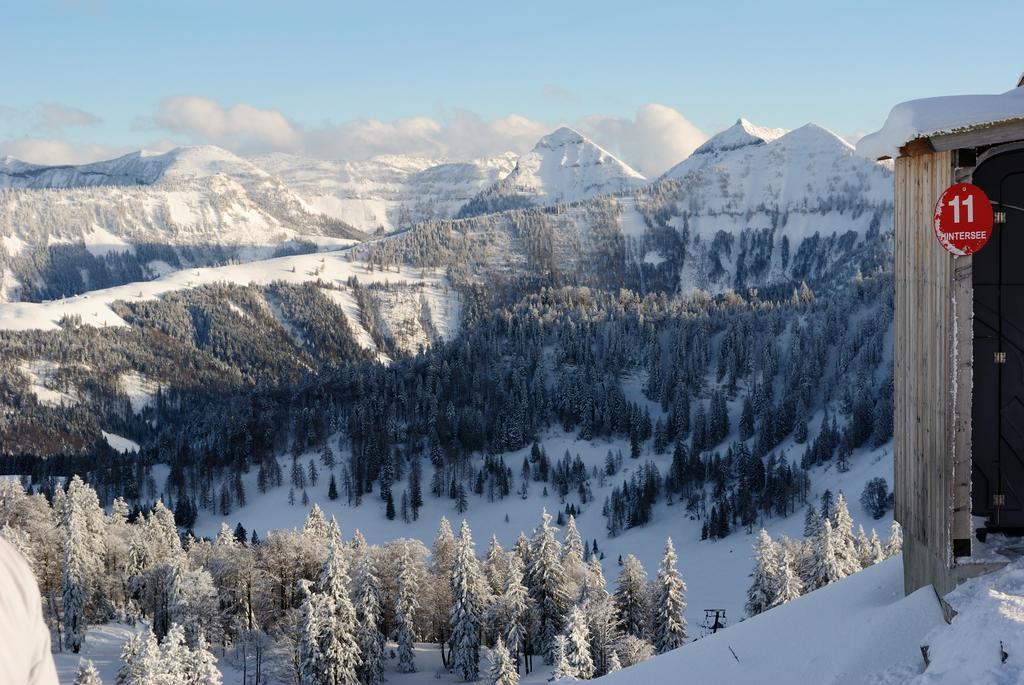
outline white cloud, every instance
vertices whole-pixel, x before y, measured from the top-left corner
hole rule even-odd
[[[301,132],[281,112],[271,109],[264,109],[245,104],[238,104],[226,107],[211,99],[199,96],[184,95],[164,98],[161,102],[154,120],[158,126],[172,132],[185,135],[199,142],[208,142],[230,148],[243,153],[250,153],[277,150],[295,150],[302,140]]]
[[[596,115],[585,118],[579,125],[579,130],[628,163],[649,178],[655,178],[691,154],[693,150],[706,140],[707,136],[674,108],[658,104],[648,104],[639,108],[634,119]]]
[[[135,128],[163,131],[170,136],[145,147],[161,152],[183,142],[217,144],[242,155],[279,151],[298,153],[317,158],[362,159],[385,154],[401,154],[450,159],[472,159],[509,152],[522,153],[530,149],[540,137],[554,130],[559,124],[534,120],[516,113],[488,121],[468,110],[456,110],[436,117],[418,116],[391,121],[360,119],[314,128],[302,128],[280,111],[244,104],[224,105],[205,96],[185,95],[163,98],[155,114]],[[575,122],[567,122],[651,179],[689,155],[707,137],[674,108],[650,103],[640,108],[634,118],[594,115]],[[31,162],[60,164],[79,163],[123,154],[128,149],[98,145],[77,145],[52,137],[39,136],[0,141],[0,152]],[[53,128],[91,123],[93,114],[57,105],[46,105],[47,124]]]
[[[47,165],[80,164],[105,159],[109,159],[127,153],[131,148],[109,146],[94,144],[76,145],[64,140],[52,138],[31,138],[27,137],[0,141],[0,157],[7,155],[28,163]]]
[[[101,119],[91,113],[81,109],[55,103],[44,103],[39,106],[33,128],[40,131],[51,131],[72,126],[95,126],[101,123]]]
[[[499,154],[507,151],[522,152],[529,149],[539,137],[550,131],[550,127],[517,114],[513,114],[488,122],[472,112],[458,110],[441,120],[428,117],[412,117],[390,122],[373,119],[359,119],[306,132],[303,148],[307,155],[323,158],[361,159],[384,154],[404,154],[438,158],[469,159]]]

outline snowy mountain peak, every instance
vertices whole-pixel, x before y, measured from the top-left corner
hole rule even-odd
[[[741,117],[734,125],[712,137],[694,151],[693,155],[704,155],[724,152],[752,145],[762,145],[777,139],[786,134],[786,129],[760,127]]]
[[[5,157],[0,168],[0,188],[18,188],[23,189],[150,185],[165,179],[203,178],[219,173],[252,177],[264,177],[269,176],[249,162],[220,147],[209,145],[176,147],[166,152],[137,151],[112,159],[78,165],[36,165]]]
[[[539,140],[534,149],[555,149],[567,145],[578,145],[589,142],[584,136],[577,131],[569,127],[563,126],[544,136]]]
[[[556,165],[560,167],[573,166],[584,167],[610,164],[613,168],[613,175],[643,181],[643,175],[636,171],[604,149],[572,128],[563,126],[540,139],[531,152],[521,158],[517,166],[532,166],[537,163],[551,167]],[[562,154],[560,158],[555,157],[551,153]]]
[[[532,150],[519,158],[514,169],[506,177],[483,192],[463,208],[461,215],[466,216],[517,207],[580,201],[598,195],[619,193],[637,188],[647,183],[644,176],[592,141],[570,127],[561,127],[539,140]]]
[[[853,152],[855,148],[847,141],[833,132],[815,123],[808,123],[780,137],[780,141],[784,141],[788,146],[800,145],[810,148],[822,146],[831,147]]]

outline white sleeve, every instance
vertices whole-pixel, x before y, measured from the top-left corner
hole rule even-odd
[[[40,595],[36,581],[29,566],[11,545],[0,537],[0,682],[13,685],[59,685],[52,654],[50,632],[43,619]]]

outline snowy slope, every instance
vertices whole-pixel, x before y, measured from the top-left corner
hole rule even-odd
[[[539,440],[551,459],[559,459],[566,451],[581,458],[588,468],[602,468],[608,451],[626,454],[622,471],[602,485],[592,478],[594,500],[583,506],[577,522],[582,537],[599,542],[606,577],[611,585],[619,572],[617,557],[634,553],[653,579],[667,537],[672,537],[679,555],[679,568],[688,586],[686,616],[695,637],[705,608],[724,608],[731,625],[742,617],[752,563],[751,551],[756,535],[740,529],[722,540],[700,540],[702,520],[692,520],[679,502],[670,506],[663,500],[655,505],[653,521],[645,526],[628,529],[616,537],[608,537],[601,505],[612,489],[650,459],[666,474],[672,454],[653,455],[646,446],[640,460],[629,460],[629,442],[625,439],[581,441],[574,434],[552,429]],[[327,497],[329,474],[319,463],[319,452],[302,455],[303,464],[314,459],[322,470],[318,485],[307,490],[311,503],[317,503],[328,516],[335,515],[347,537],[358,528],[372,545],[403,537],[432,541],[442,515],[455,522],[465,518],[473,529],[480,555],[492,533],[508,549],[522,530],[529,535],[544,508],[553,513],[579,498],[572,494],[563,502],[549,483],[549,495],[544,496],[545,483],[530,482],[527,500],[514,495],[493,501],[471,494],[468,511],[459,516],[451,499],[426,493],[418,521],[386,520],[380,497],[366,495],[361,506],[348,506],[343,491],[341,499],[332,502]],[[849,472],[839,473],[832,464],[811,470],[810,500],[817,503],[825,490],[845,493],[855,527],[862,524],[869,534],[873,527],[884,539],[891,524],[891,514],[874,521],[857,500],[865,483],[876,475],[892,480],[891,443],[876,450],[862,449],[855,451]],[[255,472],[242,476],[248,497],[245,507],[236,508],[227,518],[201,509],[194,531],[200,536],[215,536],[222,521],[233,527],[238,523],[263,537],[266,530],[302,527],[308,510],[299,503],[288,505],[288,486],[258,493]],[[802,538],[804,510],[800,509],[787,518],[764,519],[763,525],[773,537]],[[526,448],[501,455],[516,473],[530,450]],[[798,459],[804,448],[788,439],[777,450],[788,459]],[[164,482],[167,466],[157,465],[153,472],[157,483]],[[282,470],[287,473],[293,457],[284,454],[279,458]],[[810,423],[811,434],[816,433],[823,415],[819,412]],[[423,482],[430,482],[431,466],[425,459]],[[407,483],[395,482],[393,491],[398,498]],[[646,403],[655,418],[661,414],[657,403]],[[347,463],[348,450],[337,454],[339,463]],[[639,383],[628,394],[636,400]]]
[[[500,207],[504,204],[531,205],[543,206],[561,202],[573,202],[604,194],[620,193],[646,185],[647,181],[640,173],[573,129],[563,127],[541,138],[532,150],[519,158],[514,169],[503,179],[481,193],[467,209],[475,214],[487,206]]]
[[[359,161],[317,160],[295,155],[275,154],[253,158],[253,163],[279,178],[313,210],[343,221],[367,232],[409,227],[413,222],[454,216],[460,207],[477,193],[507,175],[514,167],[515,157],[511,152],[493,157],[463,161],[440,160],[400,155],[381,156]]]
[[[18,252],[52,243],[75,243],[98,231],[135,244],[146,242],[175,245],[275,245],[295,237],[358,238],[362,235],[337,220],[326,222],[318,212],[312,210],[279,179],[240,157],[213,145],[178,148],[157,156],[140,151],[117,159],[80,166],[46,167],[28,165],[7,159],[0,168],[0,187],[10,191],[0,194],[0,227],[9,253],[15,244]]]
[[[733,126],[715,135],[696,149],[691,155],[696,156],[715,156],[725,152],[753,145],[762,145],[772,141],[787,133],[786,129],[760,127],[741,117]],[[685,164],[685,160],[663,174],[662,178],[673,178],[680,175],[678,170]]]
[[[448,339],[459,330],[462,300],[440,272],[417,270],[416,275],[368,269],[366,265],[349,260],[345,251],[291,256],[220,267],[175,271],[155,280],[127,284],[72,297],[40,303],[17,302],[0,304],[0,330],[54,330],[64,316],[79,316],[84,323],[95,326],[122,326],[127,325],[110,307],[117,300],[134,301],[157,298],[169,292],[215,283],[266,284],[276,281],[295,283],[318,281],[332,288],[325,291],[344,311],[357,338],[368,350],[378,349],[363,325],[359,307],[346,281],[353,276],[362,284],[390,285],[374,294],[388,306],[379,306],[376,314],[399,350],[413,353],[419,345],[427,345],[438,339]],[[142,378],[131,377],[123,382],[127,394],[138,402],[147,401],[141,390]],[[36,384],[41,388],[45,386],[42,380]]]
[[[919,649],[923,636],[943,624],[942,612],[931,588],[924,588],[904,598],[902,558],[896,557],[721,632],[598,680],[609,685],[640,683],[672,683],[685,674],[686,682],[770,685],[794,683],[821,685],[848,683],[897,683],[923,666]]]
[[[168,261],[188,265],[206,265],[271,257],[277,250],[344,245],[363,238],[365,234],[310,207],[279,179],[243,159],[215,146],[176,148],[161,155],[135,153],[113,160],[80,166],[40,167],[5,159],[0,171],[0,302],[20,299],[27,290],[29,299],[44,299],[144,277],[152,277],[169,270]],[[82,283],[66,283],[69,267],[83,272]],[[117,268],[107,271],[95,258],[113,257]]]
[[[690,157],[668,171],[662,178],[679,181],[686,190],[692,212],[701,215],[724,213],[738,214],[753,211],[813,211],[822,209],[836,199],[855,196],[869,203],[885,202],[891,199],[891,175],[886,167],[858,156],[851,145],[833,133],[815,124],[809,124],[787,133],[777,129],[762,129],[742,119],[737,124],[709,140]]]
[[[912,681],[915,685],[956,685],[969,682],[975,685],[995,685],[1024,682],[1024,589],[1024,559],[1019,558],[1001,570],[969,580],[944,597],[957,613],[950,625],[940,625],[921,641],[929,646],[930,665],[922,675]],[[1008,654],[1005,663],[1001,658],[1000,650]]]

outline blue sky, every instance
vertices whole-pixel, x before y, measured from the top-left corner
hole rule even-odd
[[[289,2],[58,0],[10,3],[3,10],[4,37],[0,44],[0,150],[45,161],[75,161],[134,148],[209,141],[246,153],[280,149],[322,156],[353,156],[400,150],[442,155],[487,153],[526,145],[535,133],[562,123],[579,126],[608,148],[646,159],[673,132],[692,138],[677,153],[700,137],[678,120],[711,135],[742,115],[761,125],[792,128],[813,120],[849,138],[877,128],[895,102],[920,96],[1008,90],[1024,66],[1024,53],[1012,39],[1000,39],[998,27],[1024,24],[1024,2],[984,3],[985,10],[946,2],[573,2]],[[639,166],[656,166],[662,162],[626,160]],[[665,106],[651,116],[650,104]]]

